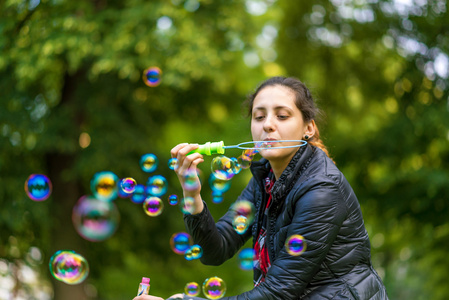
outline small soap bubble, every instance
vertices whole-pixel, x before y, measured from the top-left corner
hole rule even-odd
[[[238,256],[239,263],[239,267],[243,270],[252,270],[254,266],[254,263],[256,256],[255,250],[251,248],[246,248],[241,250]]]
[[[226,291],[226,285],[224,281],[221,278],[217,277],[212,277],[205,280],[202,287],[204,295],[209,299],[219,299],[223,297],[225,295]]]
[[[107,171],[101,171],[103,172],[98,172],[92,177],[90,185],[91,185],[91,189],[93,196],[99,200],[106,201],[113,201],[118,195],[118,188],[119,178],[113,172]]]
[[[241,215],[236,215],[233,220],[232,224],[235,230],[238,234],[243,234],[247,231],[248,227],[248,220],[245,216]]]
[[[175,194],[170,195],[168,196],[168,200],[169,204],[173,206],[178,204],[178,196]]]
[[[43,201],[47,199],[51,195],[52,189],[52,184],[50,180],[46,175],[38,174],[33,174],[28,177],[25,183],[25,191],[27,195],[31,200],[38,201]]]
[[[170,244],[172,249],[175,253],[180,255],[184,255],[187,250],[191,247],[191,238],[189,234],[184,232],[181,232],[173,234],[170,240]]]
[[[303,236],[299,235],[296,234],[289,237],[286,241],[285,245],[286,249],[289,254],[294,256],[298,256],[305,252],[307,244]]]
[[[178,159],[176,158],[171,158],[170,160],[169,158],[168,165],[169,169],[174,170],[177,168]]]
[[[186,284],[184,291],[187,296],[189,296],[194,297],[199,295],[200,291],[200,287],[198,283],[194,282],[190,282]]]
[[[246,149],[242,152],[242,156],[245,156],[251,159],[258,153],[258,150],[254,149]]]
[[[197,170],[191,169],[189,169],[185,172],[184,177],[184,181],[183,186],[185,190],[192,191],[197,189],[200,185],[199,175]]]
[[[165,194],[166,193],[168,184],[166,178],[160,175],[154,175],[149,178],[147,182],[147,188],[146,190],[147,194],[159,197]]]
[[[235,161],[225,156],[216,156],[212,161],[211,166],[211,170],[215,177],[216,177],[222,180],[229,180],[235,175],[234,170],[236,169],[235,165]]]
[[[234,163],[233,166],[232,171],[234,175],[239,174],[242,168],[241,169],[240,163],[239,163],[237,158],[232,157],[231,159]]]
[[[51,274],[58,280],[63,282],[67,284],[73,285],[78,284],[84,281],[87,277],[89,273],[89,266],[87,260],[81,255],[71,250],[60,250],[55,253],[50,259],[49,266]]]
[[[180,203],[180,208],[183,214],[188,214],[186,215],[192,214],[195,210],[196,207],[195,204],[194,198],[190,197],[186,197],[182,199]]]
[[[198,245],[192,245],[185,253],[184,255],[186,260],[191,260],[198,259],[202,257],[203,251],[202,247]]]
[[[143,73],[143,80],[146,85],[150,87],[154,87],[158,86],[161,82],[161,78],[162,72],[160,68],[154,66],[146,69]]]
[[[124,192],[126,194],[132,194],[134,191],[137,184],[136,180],[132,178],[128,177],[129,178],[123,178],[120,182],[120,190]]]
[[[72,220],[75,228],[81,237],[87,240],[95,242],[105,240],[114,234],[119,222],[120,216],[118,210],[113,202],[109,202],[101,201],[91,196],[83,196],[78,201],[74,207],[72,213]]]
[[[131,197],[131,201],[137,204],[139,204],[143,203],[146,198],[146,188],[145,186],[141,184],[137,184],[135,187],[134,192],[133,192]]]
[[[222,202],[223,202],[224,199],[223,194],[222,192],[218,191],[213,191],[212,194],[212,202],[216,204],[218,204]]]
[[[252,224],[254,220],[255,208],[254,204],[251,202],[247,200],[237,200],[230,208],[234,211],[234,215],[233,220],[239,216],[244,216],[247,220],[247,224],[248,226]]]
[[[237,158],[237,160],[239,164],[242,169],[247,169],[251,166],[252,160],[252,158],[251,157],[242,155]]]
[[[164,206],[162,201],[160,198],[153,196],[149,196],[151,197],[146,198],[143,204],[143,208],[146,214],[149,216],[153,217],[158,216],[162,213]]]
[[[223,193],[227,192],[230,189],[231,185],[231,181],[227,180],[223,180],[219,178],[217,178],[212,172],[209,177],[209,185],[212,191]]]
[[[155,154],[149,153],[141,156],[140,161],[140,166],[143,171],[149,173],[153,172],[157,169],[158,165],[158,159]]]

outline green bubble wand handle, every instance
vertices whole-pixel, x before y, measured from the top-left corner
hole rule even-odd
[[[274,141],[253,141],[240,143],[236,145],[225,146],[223,141],[217,142],[208,142],[198,146],[200,147],[190,152],[189,154],[194,153],[199,153],[203,155],[224,154],[226,149],[233,149],[254,150],[273,149],[292,148],[299,147],[303,146],[307,144],[307,142],[303,140],[278,140]],[[270,146],[274,143],[282,143],[284,142],[293,142],[298,143],[297,145],[277,146]],[[254,144],[254,146],[250,147],[251,144]]]

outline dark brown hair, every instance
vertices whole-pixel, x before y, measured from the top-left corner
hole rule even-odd
[[[254,100],[260,91],[269,86],[275,86],[277,85],[289,88],[295,94],[295,104],[301,112],[305,123],[315,120],[323,114],[316,105],[315,101],[306,85],[298,79],[293,77],[285,77],[279,76],[277,77],[272,77],[262,82],[255,91],[255,92],[247,96],[246,104],[248,108],[248,115],[251,117]],[[320,134],[315,121],[315,134],[308,141],[308,142],[324,151],[329,158],[330,156],[326,147],[320,138]]]

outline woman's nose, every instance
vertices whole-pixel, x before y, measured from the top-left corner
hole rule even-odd
[[[272,118],[272,117],[267,116],[265,119],[263,126],[264,130],[264,131],[269,132],[275,131],[273,130],[275,129],[274,120]]]

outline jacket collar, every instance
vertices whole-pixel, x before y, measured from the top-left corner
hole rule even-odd
[[[305,145],[307,146],[300,147],[293,157],[288,165],[279,178],[275,183],[272,190],[272,194],[274,198],[279,198],[288,193],[291,189],[296,181],[297,178],[301,175],[303,170],[307,167],[309,161],[316,149],[309,144]],[[264,187],[263,184],[264,180],[263,179],[267,177],[271,167],[267,159],[262,158],[261,160],[252,163],[251,167],[251,171],[259,186],[263,191]]]

